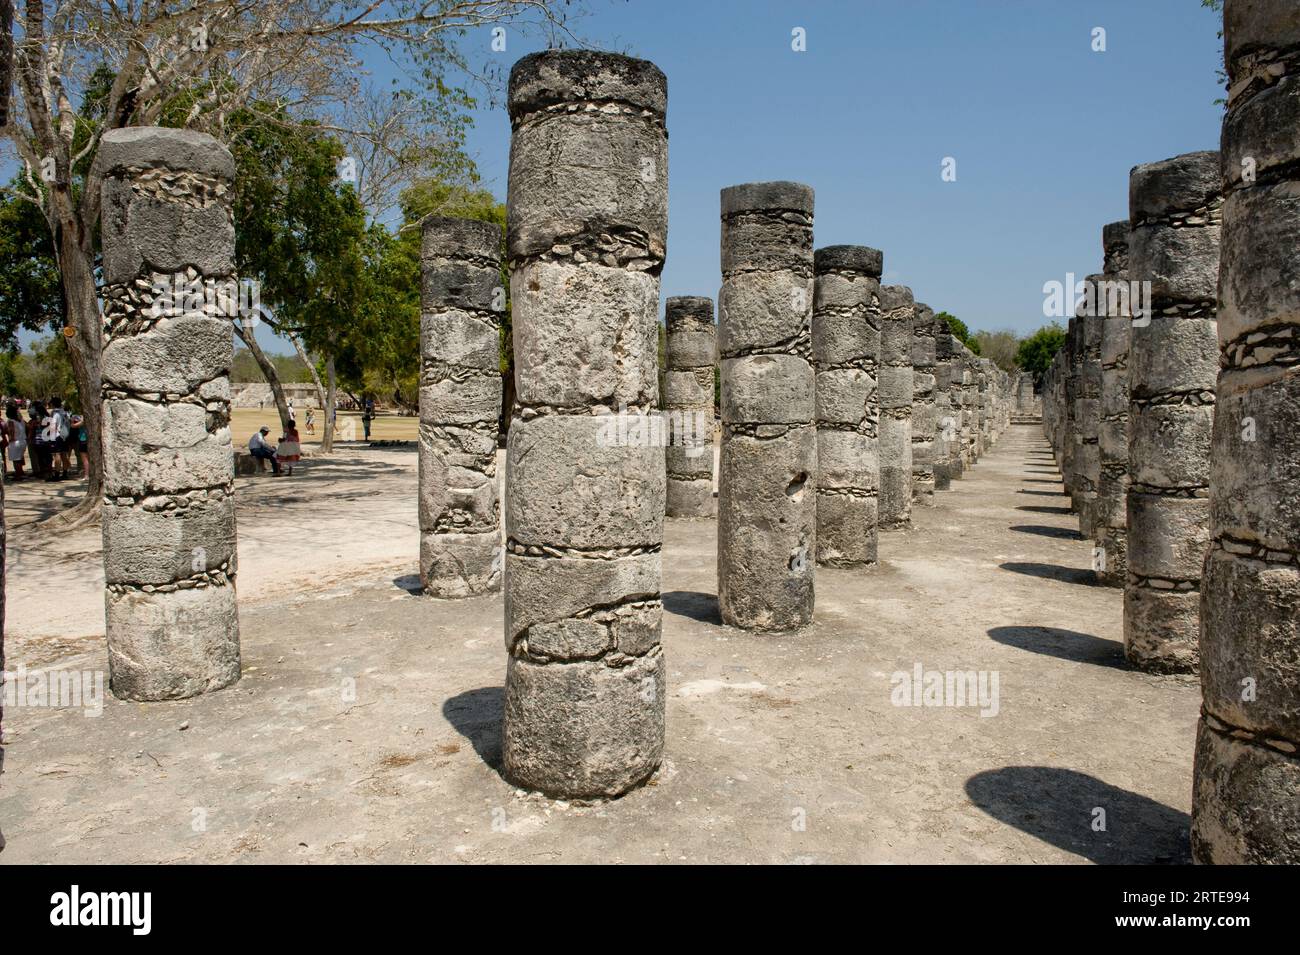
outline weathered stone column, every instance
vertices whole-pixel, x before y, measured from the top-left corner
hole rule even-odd
[[[989,450],[990,444],[989,430],[990,424],[989,420],[991,377],[990,368],[991,362],[983,358],[976,358],[976,375],[978,395],[977,399],[976,414],[977,425],[976,430],[977,453],[980,457]]]
[[[815,289],[812,323],[812,347],[816,374],[817,478],[817,562],[845,567],[877,562],[877,516],[879,473],[878,444],[879,406],[877,387],[880,346],[880,278],[883,259],[881,251],[861,246],[832,246],[816,250],[814,257]]]
[[[664,407],[668,415],[671,435],[666,452],[667,488],[667,517],[712,517],[716,512],[713,488],[714,468],[714,378],[716,363],[716,326],[713,319],[713,302],[708,297],[670,297],[665,304],[666,345],[666,370],[664,376]]]
[[[979,399],[978,359],[963,343],[962,356],[964,365],[963,378],[963,445],[965,457],[964,468],[969,470],[977,461],[979,456],[978,429]]]
[[[934,465],[935,491],[950,489],[954,473],[954,440],[959,430],[958,410],[954,407],[953,390],[954,367],[952,348],[952,337],[942,325],[936,324],[935,344],[936,348],[934,397],[935,401]]]
[[[1199,582],[1209,538],[1208,478],[1217,367],[1216,300],[1221,209],[1219,159],[1216,152],[1199,152],[1133,168],[1130,181],[1130,277],[1138,282],[1150,282],[1152,316],[1135,316],[1131,338],[1129,447],[1131,481],[1127,495],[1128,553],[1124,635],[1126,656],[1137,666],[1154,671],[1188,671],[1196,668],[1199,627]]]
[[[1203,702],[1194,769],[1191,849],[1197,862],[1300,864],[1300,200],[1300,10],[1292,0],[1225,0],[1225,54],[1230,90],[1222,137],[1225,200],[1219,292],[1218,332],[1222,355],[1210,473],[1211,543],[1202,581],[1201,679]]]
[[[911,344],[911,358],[913,369],[912,428],[912,493],[914,502],[923,506],[933,506],[936,481],[936,341],[935,312],[925,303],[917,303],[913,314]]]
[[[811,361],[811,315],[814,289],[813,226],[814,196],[811,187],[789,181],[732,186],[721,191],[722,286],[719,299],[719,350],[721,361],[722,442],[720,459],[718,533],[718,581],[721,618],[728,625],[763,631],[790,631],[810,623],[813,617],[818,465],[815,423],[815,378]]]
[[[1127,520],[1129,391],[1128,374],[1131,317],[1126,289],[1128,278],[1128,220],[1123,220],[1103,227],[1104,277],[1108,287],[1100,299],[1105,305],[1100,353],[1102,372],[1099,437],[1099,477],[1093,535],[1098,548],[1097,572],[1099,581],[1108,586],[1123,587],[1127,577]]]
[[[503,564],[496,460],[502,388],[499,358],[500,311],[505,307],[500,271],[501,230],[496,224],[457,218],[428,217],[422,223],[421,365],[419,414],[418,515],[420,534],[419,571],[425,594],[443,598],[457,598],[499,590]]]
[[[661,761],[664,737],[664,663],[661,645],[661,554],[666,478],[662,445],[647,434],[658,403],[657,365],[659,276],[665,253],[667,218],[666,78],[652,63],[619,55],[585,51],[552,51],[524,56],[511,71],[508,100],[512,127],[507,228],[518,402],[507,441],[505,623],[508,653],[502,750],[505,774],[516,785],[562,797],[616,796],[648,778]]]
[[[1092,539],[1100,472],[1099,436],[1101,417],[1102,377],[1101,343],[1104,318],[1096,293],[1104,276],[1093,274],[1085,279],[1087,296],[1080,308],[1076,326],[1081,350],[1075,410],[1076,432],[1074,494],[1081,535],[1086,539]]]
[[[880,406],[880,488],[879,527],[884,528],[906,527],[910,524],[912,488],[912,427],[913,371],[911,361],[911,332],[914,303],[911,290],[904,286],[883,286],[881,295],[882,317],[881,333]]]
[[[1066,340],[1063,349],[1063,380],[1061,418],[1062,424],[1062,441],[1061,470],[1064,492],[1071,497],[1071,506],[1077,508],[1077,485],[1075,463],[1079,439],[1076,416],[1081,367],[1081,326],[1077,316],[1071,316],[1067,322]]]
[[[97,161],[103,174],[102,213],[104,336],[102,366],[104,489],[102,524],[106,590],[106,625],[111,688],[117,697],[142,701],[186,698],[235,683],[241,671],[235,583],[236,534],[229,384],[237,296],[232,199],[235,165],[231,154],[209,135],[172,129],[138,127],[110,131],[102,138]]]

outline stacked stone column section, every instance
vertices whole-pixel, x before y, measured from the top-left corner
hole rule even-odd
[[[824,564],[850,566],[876,563],[878,547],[877,520],[879,473],[878,444],[879,408],[878,383],[880,347],[880,278],[883,258],[881,251],[861,246],[833,246],[816,250],[814,257],[815,287],[812,326],[812,344],[816,377],[815,399],[817,435],[817,561]]]
[[[1074,418],[1076,433],[1074,460],[1073,498],[1078,515],[1081,536],[1088,540],[1093,536],[1100,472],[1100,435],[1102,388],[1102,364],[1101,349],[1104,318],[1097,298],[1103,276],[1093,274],[1085,279],[1086,296],[1080,307],[1076,325],[1080,356]]]
[[[924,506],[933,506],[936,483],[936,320],[934,311],[925,303],[916,303],[912,322],[911,357],[913,372],[912,443],[912,493],[914,503]]]
[[[956,369],[953,345],[955,339],[947,331],[946,326],[937,323],[935,336],[936,356],[935,360],[934,459],[935,491],[948,490],[954,477],[960,477],[956,464],[956,438],[959,433],[959,410],[954,401],[953,381]]]
[[[231,154],[209,135],[180,130],[139,127],[105,133],[97,159],[102,174],[103,324],[102,373],[104,480],[102,519],[107,635],[111,689],[118,698],[159,700],[189,697],[235,683],[241,670],[236,595],[236,534],[229,381],[237,300],[232,199],[235,165]]]
[[[456,218],[430,217],[422,222],[422,281],[418,483],[419,569],[425,595],[456,599],[500,589],[503,559],[496,459],[502,388],[499,360],[500,315],[506,302],[501,275],[501,230],[495,224]]]
[[[879,526],[884,529],[910,526],[912,492],[912,410],[914,393],[911,345],[912,324],[915,307],[911,290],[903,286],[883,286],[881,298],[881,363],[879,389],[880,397],[880,481]]]
[[[671,297],[665,305],[666,344],[666,369],[664,375],[664,407],[669,421],[669,441],[666,449],[667,493],[667,516],[684,518],[711,517],[715,514],[713,437],[716,354],[716,326],[713,320],[713,303],[708,297]]]
[[[1157,671],[1186,671],[1196,669],[1201,567],[1209,540],[1209,464],[1218,359],[1216,332],[1216,297],[1221,212],[1219,158],[1216,152],[1200,152],[1134,168],[1130,181],[1130,277],[1150,284],[1151,315],[1135,313],[1131,337],[1129,442],[1130,482],[1127,494],[1128,576],[1125,591],[1124,637],[1126,655],[1136,666]]]
[[[1201,586],[1201,678],[1203,705],[1197,736],[1192,807],[1192,852],[1196,862],[1225,864],[1300,864],[1300,9],[1290,0],[1226,0],[1224,31],[1229,97],[1222,130],[1223,215],[1218,324],[1220,360],[1210,473],[1210,543]]]
[[[1099,436],[1099,476],[1092,534],[1098,549],[1095,564],[1099,581],[1107,586],[1124,587],[1127,576],[1127,523],[1129,386],[1128,381],[1129,354],[1132,318],[1128,298],[1128,220],[1108,224],[1103,228],[1104,288],[1098,298],[1103,310],[1100,356],[1102,377],[1101,386]]]
[[[646,422],[658,414],[658,295],[667,231],[666,79],[653,64],[623,56],[585,51],[552,51],[523,57],[511,72],[508,99],[512,128],[507,229],[517,393],[507,452],[505,594],[506,679],[503,737],[504,774],[517,785],[561,797],[616,796],[648,778],[661,761],[664,736],[664,663],[661,645],[661,556],[666,477],[662,444],[652,440],[625,440],[623,435],[647,435],[651,428],[618,426],[621,419]]]
[[[791,631],[811,623],[814,604],[818,467],[811,329],[814,288],[813,222],[814,196],[812,188],[788,181],[729,186],[721,193],[721,250],[723,282],[719,297],[719,340],[722,432],[718,510],[718,583],[721,618],[725,624],[758,631]]]

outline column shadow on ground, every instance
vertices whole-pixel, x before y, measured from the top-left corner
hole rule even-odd
[[[1124,655],[1122,643],[1098,637],[1094,635],[1061,628],[1038,626],[1003,626],[990,628],[986,633],[996,642],[1019,649],[1067,660],[1128,671],[1131,667]]]
[[[1027,505],[1020,505],[1015,508],[1018,510],[1037,513],[1056,514],[1068,514],[1073,513],[1072,509],[1067,506]]]
[[[423,593],[423,586],[418,574],[407,574],[393,578],[392,582],[394,586],[405,591],[409,594],[417,597]]]
[[[1020,489],[1017,493],[1029,495],[1046,496],[1060,497],[1064,496],[1064,491],[1052,491],[1028,489]]]
[[[722,625],[717,595],[708,593],[693,591],[672,591],[662,593],[663,608],[669,613],[689,618],[705,624]]]
[[[1099,864],[1185,864],[1190,862],[1190,815],[1082,772],[1062,768],[1038,766],[1010,766],[975,774],[966,781],[965,791],[974,804],[992,817],[1067,852],[1077,854]],[[1105,831],[1094,831],[1094,823],[1104,818],[1096,810],[1104,810]]]
[[[1025,483],[1039,483],[1060,484],[1062,483],[1060,479],[1053,480],[1037,478],[1024,478]]]
[[[453,696],[445,701],[442,708],[443,715],[461,735],[467,738],[482,761],[499,774],[502,767],[502,751],[501,728],[504,705],[504,689],[500,687],[482,687]]]
[[[1008,528],[1012,531],[1060,539],[1075,540],[1083,540],[1082,536],[1076,529],[1049,526],[1045,525],[1015,525]]]
[[[1022,574],[1074,584],[1096,585],[1096,573],[1089,569],[1084,569],[1032,562],[1005,562],[998,565],[1002,569]]]

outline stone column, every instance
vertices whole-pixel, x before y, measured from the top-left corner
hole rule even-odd
[[[978,358],[963,344],[963,358],[965,367],[963,377],[963,425],[965,432],[966,468],[973,467],[977,461],[980,453],[978,420],[980,400],[979,393],[979,371]]]
[[[816,373],[817,479],[817,562],[845,567],[877,562],[878,449],[879,403],[877,385],[880,348],[880,279],[883,257],[881,251],[860,246],[832,246],[816,250],[814,257],[815,289],[812,323],[812,346]]]
[[[652,63],[623,56],[590,51],[550,51],[522,57],[511,71],[508,101],[512,127],[507,228],[517,392],[508,442],[506,495],[505,630],[508,652],[502,748],[505,774],[517,786],[563,797],[617,796],[648,778],[661,762],[664,737],[664,661],[661,646],[661,554],[666,482],[663,447],[650,433],[658,402],[658,299],[667,228],[666,78]]]
[[[1077,316],[1071,316],[1068,321],[1063,356],[1062,376],[1063,380],[1061,418],[1062,441],[1061,470],[1064,492],[1071,497],[1071,506],[1076,507],[1077,482],[1075,478],[1075,463],[1078,441],[1077,419],[1076,414],[1081,366],[1080,323]]]
[[[1292,0],[1225,0],[1225,56],[1230,94],[1222,134],[1225,197],[1219,293],[1218,335],[1221,348],[1210,479],[1211,543],[1202,580],[1200,665],[1203,705],[1195,757],[1192,814],[1192,852],[1197,863],[1300,864],[1300,203],[1300,59],[1300,13]]]
[[[1087,296],[1080,308],[1077,321],[1078,343],[1081,349],[1075,411],[1076,430],[1074,494],[1081,536],[1090,540],[1093,534],[1100,467],[1099,436],[1101,417],[1102,372],[1101,350],[1103,315],[1097,299],[1098,283],[1105,277],[1093,274],[1085,279]]]
[[[936,373],[936,320],[934,311],[925,303],[916,303],[912,322],[911,357],[913,369],[912,426],[912,463],[913,501],[922,506],[933,506],[936,483]]]
[[[1096,564],[1099,582],[1108,586],[1123,587],[1127,576],[1127,527],[1126,502],[1128,483],[1128,451],[1127,428],[1129,409],[1128,365],[1131,321],[1126,290],[1128,278],[1128,220],[1123,220],[1103,227],[1104,280],[1108,285],[1099,299],[1105,305],[1100,354],[1102,373],[1099,436],[1099,476],[1093,534],[1098,548]]]
[[[979,457],[986,453],[990,446],[989,430],[990,426],[989,417],[991,378],[989,367],[991,363],[987,359],[976,358],[976,371],[978,391],[977,406],[977,427],[976,431],[977,451]]]
[[[420,534],[419,571],[425,594],[442,598],[457,598],[499,590],[503,564],[496,459],[502,391],[499,354],[500,315],[505,300],[500,271],[501,229],[496,224],[456,218],[428,217],[422,222],[421,364],[419,416],[418,515]]]
[[[1216,300],[1221,209],[1219,159],[1216,152],[1199,152],[1133,168],[1130,181],[1130,277],[1150,284],[1153,315],[1135,315],[1131,338],[1129,448],[1131,482],[1127,493],[1128,577],[1125,589],[1125,654],[1136,666],[1153,671],[1188,671],[1196,668],[1199,630],[1199,582],[1209,538],[1208,474],[1217,371]]]
[[[953,401],[953,385],[954,369],[951,343],[952,339],[942,326],[936,325],[935,344],[936,348],[934,396],[935,400],[934,457],[935,491],[950,489],[953,476],[954,441],[959,425]]]
[[[235,165],[230,153],[209,135],[172,129],[138,127],[109,131],[101,142],[104,332],[102,366],[104,489],[102,524],[106,590],[106,626],[111,686],[116,697],[143,701],[185,698],[233,684],[241,672],[235,584],[236,536],[229,383],[237,295],[232,198]]]
[[[911,332],[914,304],[911,290],[904,286],[883,286],[881,297],[882,314],[880,388],[880,487],[879,526],[885,529],[910,526],[912,487],[912,425],[913,371],[911,361]]]
[[[667,488],[667,517],[713,517],[716,509],[713,489],[714,467],[714,379],[716,363],[716,326],[713,319],[713,302],[708,297],[671,297],[665,305],[666,344],[666,370],[664,376],[664,407],[668,415],[670,439],[666,452]]]
[[[813,618],[818,466],[815,424],[815,378],[811,359],[811,316],[814,286],[813,227],[814,193],[810,187],[789,181],[732,186],[721,191],[722,286],[719,298],[719,351],[721,362],[722,445],[720,459],[718,530],[718,582],[721,619],[728,625],[759,631],[790,631],[810,623]]]

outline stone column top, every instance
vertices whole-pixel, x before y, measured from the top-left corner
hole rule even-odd
[[[726,187],[721,190],[721,214],[723,218],[748,212],[771,212],[790,211],[809,216],[814,215],[814,189],[808,185],[787,181],[775,181],[743,184]]]
[[[227,148],[210,135],[198,131],[158,127],[127,127],[108,131],[101,139],[95,162],[97,169],[105,179],[129,169],[167,169],[200,174],[233,181],[236,170],[234,158]]]
[[[913,306],[914,302],[912,290],[908,287],[899,285],[881,286],[881,306],[882,312],[887,312]]]
[[[671,296],[665,300],[665,323],[671,332],[678,326],[684,326],[704,324],[713,325],[713,300],[705,296]]]
[[[814,272],[819,275],[831,272],[848,272],[861,273],[877,279],[881,278],[883,267],[883,251],[869,247],[852,245],[834,245],[816,249],[814,253]]]
[[[1224,13],[1224,48],[1225,60],[1231,72],[1236,73],[1234,61],[1240,56],[1253,54],[1265,50],[1282,50],[1300,45],[1300,9],[1293,3],[1248,3],[1238,2],[1227,4]]]
[[[511,71],[508,86],[509,112],[512,124],[517,124],[531,113],[569,103],[619,103],[648,112],[662,120],[666,116],[667,96],[667,80],[665,74],[651,62],[615,53],[585,50],[549,50],[526,55],[516,62]]]
[[[1130,221],[1138,225],[1149,219],[1159,219],[1178,213],[1188,213],[1207,208],[1217,200],[1221,189],[1221,171],[1218,151],[1201,151],[1186,154],[1162,161],[1134,166],[1130,173]]]
[[[1128,245],[1130,228],[1130,221],[1126,219],[1104,225],[1102,229],[1102,238],[1103,250],[1109,250],[1115,247]]]
[[[422,240],[421,257],[480,260],[487,259],[495,263],[499,260],[501,252],[502,230],[496,223],[455,217],[431,216],[421,219]]]

